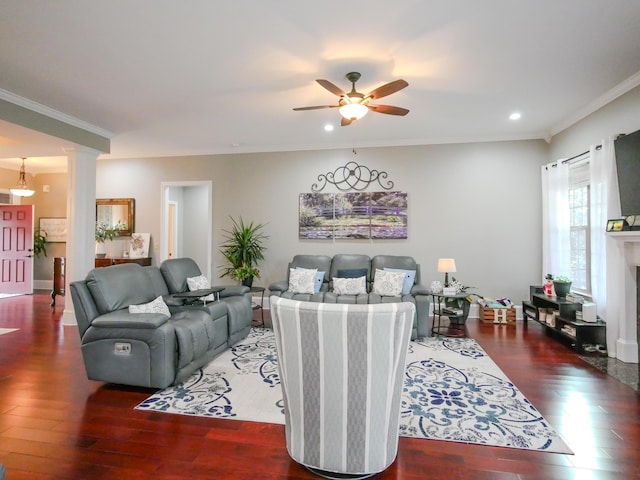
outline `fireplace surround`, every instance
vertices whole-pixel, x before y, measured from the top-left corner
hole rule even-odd
[[[607,238],[613,240],[616,248],[608,249],[608,253],[612,254],[607,261],[607,315],[619,316],[618,329],[612,328],[611,332],[616,338],[609,337],[609,324],[607,327],[608,343],[615,341],[615,357],[627,363],[638,363],[639,352],[638,347],[639,343],[640,321],[638,310],[640,302],[640,295],[638,288],[640,281],[640,231],[622,231],[620,232],[607,232]],[[613,319],[604,318],[611,324]]]

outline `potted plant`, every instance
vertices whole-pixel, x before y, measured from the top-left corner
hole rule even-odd
[[[244,285],[251,287],[254,277],[260,278],[260,270],[254,267],[247,265],[243,265],[231,271],[230,276]]]
[[[566,276],[558,276],[553,279],[553,283],[556,296],[562,298],[566,297],[570,292],[571,287],[572,283],[572,279]]]
[[[42,253],[46,258],[47,254],[45,245],[47,232],[38,228],[34,230],[33,247],[33,253],[36,258],[39,258]]]
[[[464,298],[445,298],[445,305],[448,309],[452,309],[458,313],[449,317],[451,324],[460,325],[464,325],[466,322],[471,301],[471,298],[468,296]],[[464,285],[454,277],[452,277],[451,287],[455,288],[456,295],[462,295],[468,293],[468,290],[477,287],[473,287]]]
[[[110,241],[120,234],[120,230],[124,229],[125,225],[119,223],[113,226],[109,226],[108,224],[96,222],[95,229],[96,257],[100,258],[104,258],[106,254],[106,249],[104,243],[108,240]]]
[[[248,286],[251,286],[253,277],[259,277],[259,270],[256,268],[259,261],[264,259],[264,241],[269,238],[263,231],[265,224],[256,224],[253,222],[245,223],[241,217],[237,220],[231,217],[232,227],[230,230],[223,230],[225,241],[220,250],[227,262],[227,265],[222,266],[222,276],[229,276],[239,281]]]

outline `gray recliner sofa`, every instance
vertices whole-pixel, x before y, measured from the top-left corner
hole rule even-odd
[[[136,264],[123,264],[91,270],[85,280],[72,282],[70,288],[78,326],[84,363],[88,379],[134,386],[161,388],[182,382],[217,355],[249,333],[252,316],[250,295],[248,287],[232,286],[219,301],[196,305],[187,305],[184,298],[176,298],[169,289],[176,277],[167,282],[158,267],[142,267]],[[129,313],[129,306],[147,304],[161,296],[169,310],[170,316],[160,313]]]
[[[430,305],[430,292],[428,288],[420,284],[420,267],[412,257],[408,256],[379,255],[372,257],[360,254],[337,254],[332,257],[325,255],[296,255],[288,265],[287,272],[287,279],[273,283],[269,286],[270,294],[290,299],[310,302],[356,304],[367,304],[405,302],[413,303],[416,309],[411,338],[414,339],[428,336],[431,330]],[[382,296],[373,292],[373,287],[376,269],[382,270],[393,269],[415,271],[415,275],[409,292],[405,295],[393,296]],[[289,290],[289,276],[290,268],[316,269],[325,274],[318,293],[296,293]],[[333,278],[341,276],[341,272],[358,270],[365,272],[366,282],[366,293],[355,295],[336,294],[333,290]]]
[[[250,330],[252,315],[252,303],[249,287],[241,285],[225,285],[223,290],[217,294],[228,312],[228,321],[226,325],[219,325],[222,336],[227,338],[225,349],[247,336]],[[175,301],[175,294],[185,293],[189,291],[187,279],[200,276],[201,272],[196,262],[190,258],[166,259],[159,267],[160,272],[168,290],[169,296],[165,298],[170,310],[177,311],[194,309],[203,309],[211,312],[212,318],[216,316],[213,311],[218,307],[219,303],[210,303],[195,305],[186,305],[179,300]]]

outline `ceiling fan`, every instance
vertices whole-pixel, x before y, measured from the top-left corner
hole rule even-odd
[[[375,89],[366,95],[356,91],[355,84],[361,77],[360,72],[350,72],[345,76],[352,84],[352,90],[347,93],[328,80],[318,79],[315,81],[330,92],[340,97],[340,99],[337,105],[327,105],[292,108],[296,111],[321,109],[326,108],[338,108],[342,116],[341,125],[344,126],[349,125],[354,121],[361,118],[370,110],[374,112],[393,115],[404,116],[410,111],[404,108],[386,105],[373,105],[368,103],[372,100],[375,100],[392,94],[408,86],[407,82],[401,79],[390,82]]]

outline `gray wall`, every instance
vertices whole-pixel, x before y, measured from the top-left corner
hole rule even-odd
[[[640,129],[640,85],[627,93],[606,105],[587,117],[561,132],[553,137],[551,142],[550,161],[573,156],[589,149],[590,145],[600,144],[602,140],[623,133],[628,134]]]
[[[107,160],[98,160],[98,197],[134,197],[136,201],[136,231],[152,233],[152,255],[158,258],[160,231],[160,183],[166,181],[213,180],[213,259],[212,272],[217,273],[223,259],[217,250],[222,240],[221,229],[230,227],[229,216],[242,216],[244,220],[267,224],[268,243],[265,262],[260,265],[263,277],[255,282],[263,286],[285,277],[287,263],[295,253],[350,253],[411,255],[421,264],[423,284],[443,278],[436,270],[437,258],[454,257],[459,271],[454,275],[464,284],[478,287],[473,291],[489,297],[509,297],[517,302],[528,296],[528,285],[541,282],[541,229],[540,166],[548,161],[548,146],[544,140],[358,149],[355,156],[350,149],[294,152]],[[395,189],[408,192],[408,240],[302,241],[298,239],[298,195],[309,191],[319,175],[332,171],[350,161],[355,161],[372,169],[386,171]],[[231,283],[230,279],[214,279],[213,283]],[[372,186],[369,191],[383,189]]]

